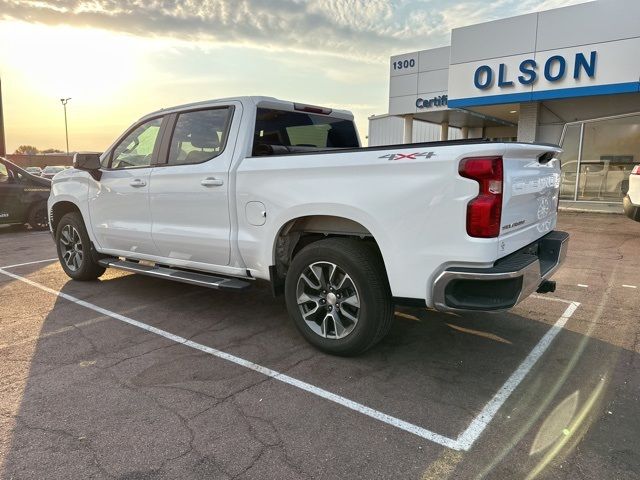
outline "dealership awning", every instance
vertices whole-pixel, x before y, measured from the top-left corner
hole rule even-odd
[[[448,122],[449,126],[458,128],[467,127],[474,128],[478,127],[517,126],[517,120],[518,116],[514,114],[514,121],[512,122],[490,115],[467,110],[466,109],[447,109],[416,113],[412,115],[416,120],[420,120],[440,124],[444,122]],[[514,104],[513,109],[517,110],[518,106]]]

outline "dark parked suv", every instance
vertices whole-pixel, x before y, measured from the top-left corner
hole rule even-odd
[[[34,229],[42,230],[48,228],[47,200],[51,189],[51,181],[31,174],[0,156],[0,224],[28,224]]]

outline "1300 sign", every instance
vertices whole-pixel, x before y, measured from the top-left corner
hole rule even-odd
[[[407,59],[409,60],[395,61],[394,61],[392,65],[394,70],[399,70],[404,69],[411,68],[415,67],[415,59]]]

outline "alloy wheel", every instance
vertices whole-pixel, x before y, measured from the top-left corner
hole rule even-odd
[[[62,260],[70,271],[75,271],[79,270],[82,264],[84,254],[82,242],[80,235],[77,229],[71,225],[65,225],[62,230],[59,241],[62,255]]]
[[[354,281],[342,268],[332,262],[320,261],[308,265],[300,275],[298,279],[296,292],[298,308],[307,326],[316,334],[323,338],[340,339],[349,335],[354,329],[358,322],[360,311],[360,297]]]

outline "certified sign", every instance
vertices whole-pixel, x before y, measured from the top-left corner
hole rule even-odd
[[[441,95],[428,99],[418,98],[416,101],[416,107],[419,109],[426,109],[434,107],[447,107],[448,97],[447,95]]]

